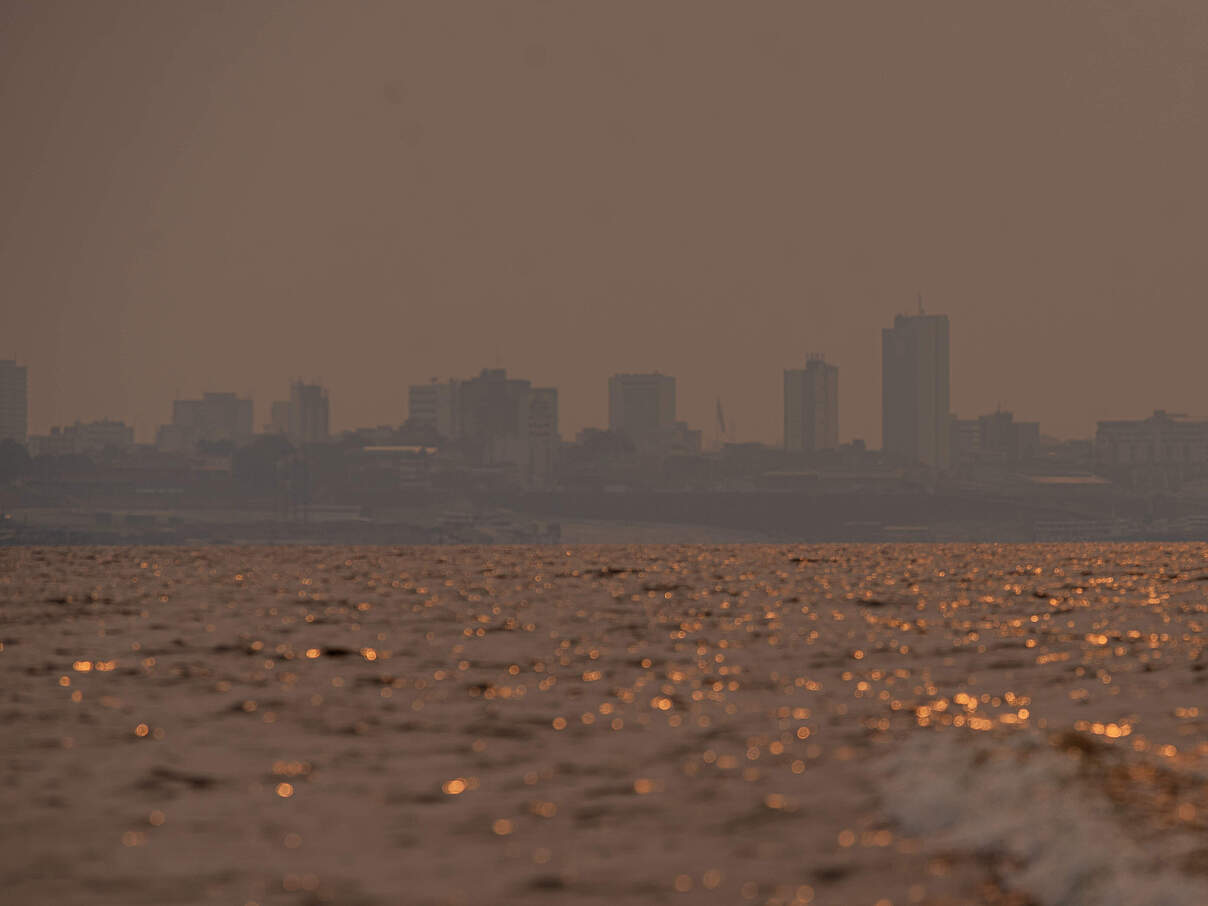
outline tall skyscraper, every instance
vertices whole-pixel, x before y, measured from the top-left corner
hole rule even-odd
[[[796,452],[813,452],[835,449],[838,445],[838,367],[826,363],[821,355],[810,355],[805,369],[790,369],[784,371],[784,441],[786,450]]]
[[[11,440],[22,444],[26,442],[28,431],[28,397],[27,368],[16,364],[14,360],[0,360],[0,441]]]
[[[615,374],[609,380],[609,426],[612,431],[624,434],[639,445],[649,442],[674,426],[676,413],[676,378],[658,373],[640,374]]]
[[[899,461],[946,469],[950,456],[949,431],[950,386],[949,381],[949,323],[947,315],[898,315],[893,327],[883,329],[882,372],[882,442],[885,453]]]
[[[329,401],[326,389],[319,385],[295,381],[291,383],[290,405],[288,414],[289,422],[289,438],[295,444],[325,443],[329,438]]]

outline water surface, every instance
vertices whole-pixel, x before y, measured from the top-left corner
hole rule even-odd
[[[1208,903],[1208,652],[1208,548],[1201,546],[854,546],[408,548],[11,549],[0,552],[0,884],[15,903],[129,904],[876,903]]]

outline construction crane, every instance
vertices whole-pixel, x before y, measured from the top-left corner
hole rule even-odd
[[[729,440],[729,435],[725,418],[724,412],[720,398],[719,396],[716,400],[716,425],[719,446],[722,442]]]

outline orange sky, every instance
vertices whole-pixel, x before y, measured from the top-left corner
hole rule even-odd
[[[966,417],[1001,405],[1061,436],[1089,435],[1097,418],[1143,414],[1157,407],[1208,414],[1208,257],[1203,253],[1208,202],[1208,6],[1198,0],[816,3],[609,2],[405,3],[0,2],[0,353],[30,366],[31,429],[107,415],[135,422],[143,439],[169,417],[172,397],[226,389],[254,395],[260,424],[293,375],[329,384],[335,428],[401,421],[409,384],[495,365],[560,390],[563,435],[606,422],[606,379],[611,372],[658,369],[678,376],[680,414],[710,435],[718,395],[740,439],[780,440],[781,371],[817,350],[840,366],[841,436],[879,443],[879,330],[923,292],[928,308],[952,317],[952,407]]]

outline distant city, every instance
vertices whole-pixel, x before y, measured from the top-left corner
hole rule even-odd
[[[608,426],[584,429],[570,442],[559,434],[558,392],[489,367],[472,377],[412,385],[405,423],[332,432],[328,388],[295,379],[286,398],[270,403],[267,422],[255,430],[253,400],[230,392],[206,392],[198,399],[176,399],[153,444],[135,444],[132,426],[108,419],[51,428],[45,435],[28,434],[28,369],[12,360],[0,361],[0,508],[7,543],[235,540],[342,540],[417,543],[561,540],[570,526],[573,540],[624,540],[642,526],[641,536],[673,539],[686,534],[756,540],[1027,540],[1136,537],[1199,538],[1208,533],[1208,419],[1157,411],[1146,419],[1099,421],[1094,439],[1060,441],[1043,435],[1040,425],[1001,410],[964,419],[950,411],[948,316],[924,313],[921,308],[882,330],[882,450],[839,441],[839,366],[814,353],[783,373],[783,440],[781,446],[732,442],[720,399],[715,424],[703,430],[677,419],[675,377],[659,373],[617,373],[608,378]]]

